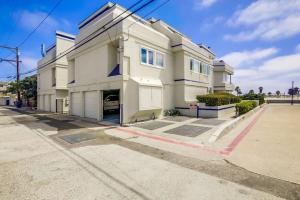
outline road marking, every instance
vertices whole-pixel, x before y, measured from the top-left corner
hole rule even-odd
[[[262,115],[265,112],[266,108],[267,107],[263,107],[263,108],[255,117],[239,134],[235,137],[229,145],[219,152],[221,155],[228,156],[238,145],[242,140],[249,132],[251,130],[258,120]]]
[[[123,128],[117,128],[117,130],[128,133],[132,135],[135,135],[144,137],[159,141],[172,144],[178,145],[191,148],[198,149],[214,153],[219,154],[219,151],[216,150],[204,145],[195,144],[191,143],[184,142],[172,139],[160,136],[149,134],[144,132],[136,131],[131,130]]]

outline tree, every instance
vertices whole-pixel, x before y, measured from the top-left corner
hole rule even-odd
[[[282,93],[278,90],[276,92],[277,97],[278,96]]]
[[[35,102],[37,99],[37,78],[35,74],[34,76],[30,76],[25,78],[22,80],[20,80],[19,85],[20,91],[22,98],[23,98],[27,100],[31,98],[34,98]],[[11,93],[16,94],[17,90],[17,83],[15,82],[10,82],[9,86],[8,87],[7,91]]]
[[[297,87],[293,88],[291,88],[288,90],[288,94],[291,95],[295,95],[299,94],[299,88]]]
[[[273,94],[270,92],[268,92],[268,96],[271,96]]]
[[[249,89],[249,94],[254,94],[254,90],[252,88],[250,91]]]
[[[258,89],[259,89],[259,93],[262,94],[263,88],[261,85]]]
[[[241,90],[239,86],[236,86],[235,90],[238,96],[243,93],[241,91]]]

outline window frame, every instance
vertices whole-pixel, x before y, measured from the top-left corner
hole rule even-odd
[[[199,61],[199,60],[192,57],[190,57],[190,63],[189,61],[190,65],[189,68],[191,72],[201,74],[205,76],[209,76],[211,74],[208,72],[210,67],[208,66],[210,65],[202,61]],[[198,71],[196,68],[195,70],[195,64],[196,62],[199,63]],[[192,63],[192,67],[191,65]]]
[[[166,66],[165,58],[165,54],[159,51],[149,48],[142,46],[140,48],[140,64],[147,66],[153,67],[155,68],[164,69]],[[163,66],[157,64],[157,54],[163,55],[162,56],[162,62]],[[142,55],[142,51],[143,49],[146,50],[146,62],[147,63],[143,62],[142,57],[143,59]],[[153,64],[149,63],[149,52],[153,52]]]

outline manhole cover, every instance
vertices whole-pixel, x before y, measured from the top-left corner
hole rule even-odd
[[[96,136],[90,134],[84,133],[78,133],[80,134],[75,134],[69,135],[59,136],[59,138],[60,138],[67,142],[71,144],[78,143],[83,142],[81,141],[86,141],[91,140],[96,138]]]
[[[199,136],[200,134],[204,133],[212,128],[200,126],[184,125],[164,132],[172,134],[174,134],[182,136],[193,137]]]

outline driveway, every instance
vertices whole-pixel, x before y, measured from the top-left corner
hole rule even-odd
[[[266,106],[265,111],[237,147],[230,155],[227,160],[236,165],[240,166],[256,173],[300,184],[300,105],[295,105],[293,106],[285,104],[270,104]],[[242,125],[231,132],[237,132],[242,131],[246,125]]]
[[[255,174],[221,161],[205,161],[152,147],[153,142],[148,145],[136,141],[137,137],[129,137],[125,138],[115,137],[105,133],[118,128],[102,126],[98,124],[83,121],[66,116],[55,115],[47,113],[27,113],[14,111],[0,107],[0,199],[8,200],[41,199],[82,199],[86,200],[103,199],[214,199],[277,199],[281,197],[289,199],[299,199],[300,186],[279,180]],[[194,149],[199,154],[205,154],[205,152]]]

